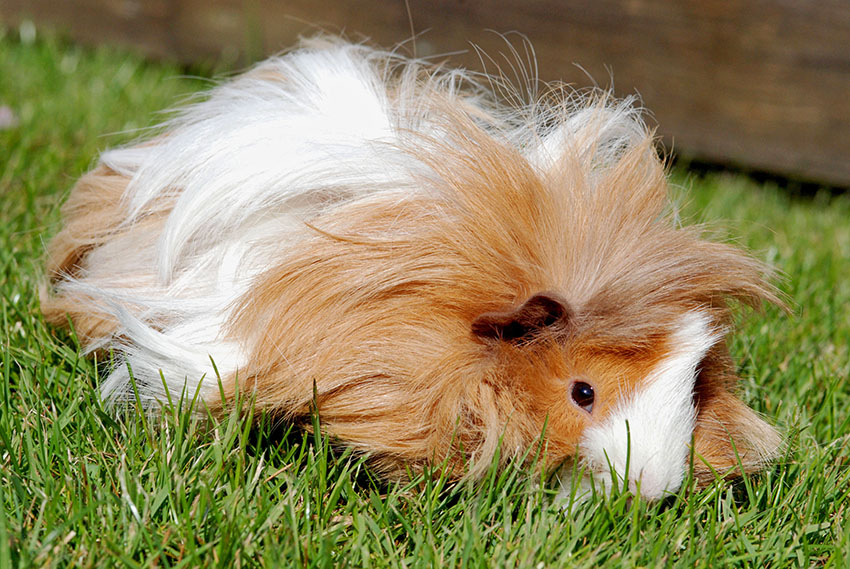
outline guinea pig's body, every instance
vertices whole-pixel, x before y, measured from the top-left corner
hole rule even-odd
[[[101,388],[108,400],[134,399],[129,369],[145,404],[198,396],[215,411],[233,400],[237,391],[255,399],[255,409],[298,420],[308,416],[315,397],[323,429],[339,440],[371,455],[377,467],[390,476],[445,458],[457,474],[480,475],[497,453],[503,462],[521,456],[542,437],[550,465],[576,458],[608,488],[612,469],[650,500],[679,489],[694,441],[696,475],[703,479],[741,464],[747,472],[761,467],[780,445],[777,433],[731,393],[737,378],[726,348],[730,299],[752,304],[775,299],[759,263],[732,247],[702,240],[696,230],[677,227],[667,212],[667,185],[651,136],[630,103],[574,95],[507,109],[492,101],[485,89],[461,72],[442,71],[358,45],[318,40],[223,84],[167,124],[161,134],[136,146],[104,152],[99,165],[80,180],[64,208],[65,226],[48,246],[51,287],[42,304],[48,319],[61,324],[69,316],[88,350],[114,350],[123,357]]]

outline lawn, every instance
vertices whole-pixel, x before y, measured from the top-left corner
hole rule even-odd
[[[777,267],[792,313],[772,308],[745,317],[731,347],[740,364],[742,398],[779,425],[788,440],[784,454],[768,471],[732,485],[719,482],[703,490],[683,491],[678,499],[660,504],[629,503],[624,495],[596,499],[567,514],[551,502],[551,495],[521,466],[490,474],[483,482],[451,484],[437,475],[405,485],[376,481],[361,458],[331,447],[325,438],[260,420],[258,425],[233,415],[210,427],[173,410],[149,417],[132,408],[117,412],[104,408],[96,394],[103,367],[84,357],[72,336],[46,326],[39,312],[38,289],[44,240],[57,229],[58,207],[76,178],[92,165],[98,152],[134,137],[133,130],[156,123],[157,113],[209,83],[176,66],[150,62],[112,49],[84,49],[36,32],[0,29],[0,105],[12,108],[18,125],[0,129],[0,297],[2,301],[2,381],[0,391],[0,567],[452,567],[850,567],[850,448],[847,435],[850,413],[850,197],[822,192],[810,196],[775,183],[760,184],[738,174],[673,172],[687,219],[707,222],[721,237],[734,239]]]

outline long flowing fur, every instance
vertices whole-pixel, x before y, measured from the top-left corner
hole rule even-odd
[[[565,401],[570,377],[600,376],[600,391],[634,390],[671,348],[672,333],[683,314],[699,309],[719,331],[729,329],[729,301],[751,304],[776,300],[761,264],[731,246],[703,240],[696,229],[678,227],[669,214],[666,178],[651,135],[632,101],[617,101],[600,92],[581,96],[557,86],[541,100],[508,109],[491,99],[483,81],[463,72],[444,70],[358,45],[321,40],[265,62],[181,111],[152,140],[103,153],[99,165],[80,180],[64,208],[65,226],[48,246],[50,285],[42,305],[47,318],[61,324],[68,314],[89,350],[115,349],[123,359],[101,387],[105,399],[129,400],[131,371],[147,405],[198,392],[209,407],[220,409],[219,379],[228,399],[238,390],[253,394],[258,408],[295,420],[308,414],[315,395],[324,429],[367,453],[389,474],[449,456],[455,468],[481,472],[501,446],[502,461],[523,454],[545,429],[548,452],[555,461],[574,456],[587,420]],[[707,354],[696,382],[696,450],[707,458],[697,474],[734,467],[739,458],[747,470],[758,469],[779,445],[776,432],[733,396],[735,369],[721,340]],[[512,308],[539,291],[557,291],[572,311],[568,342],[542,337],[520,343],[484,341],[469,330],[480,314]]]

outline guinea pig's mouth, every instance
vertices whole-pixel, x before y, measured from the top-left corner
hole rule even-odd
[[[643,476],[624,477],[612,467],[607,470],[593,470],[581,459],[569,459],[556,469],[550,479],[551,488],[556,491],[555,502],[564,509],[570,511],[597,495],[604,496],[627,494],[626,500],[631,505],[634,499],[639,497],[641,501],[652,503],[676,499],[685,477],[670,485],[662,487],[654,486],[651,481],[644,488]]]

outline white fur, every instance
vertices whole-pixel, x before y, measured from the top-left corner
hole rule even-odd
[[[559,165],[567,155],[577,158],[581,162],[592,165],[589,171],[603,173],[620,154],[636,142],[646,139],[646,125],[635,112],[636,99],[629,97],[606,107],[590,107],[572,111],[561,116],[561,121],[556,122],[556,126],[538,140],[532,141],[527,145],[526,158],[544,173]]]
[[[658,499],[679,489],[686,473],[691,440],[696,420],[696,411],[693,401],[694,386],[699,364],[709,349],[722,338],[722,331],[712,327],[710,318],[702,312],[694,311],[685,314],[671,338],[672,351],[650,374],[636,392],[625,395],[616,408],[603,420],[585,429],[579,448],[579,454],[597,489],[608,492],[615,483],[612,472],[617,476],[616,484],[628,480],[628,490],[650,500]],[[563,476],[560,497],[569,497],[571,490],[571,481]],[[580,481],[578,494],[586,494],[591,487],[588,479]]]
[[[382,194],[397,200],[423,190],[417,182],[435,174],[411,152],[413,145],[445,137],[445,105],[475,110],[469,116],[494,136],[520,150],[541,171],[553,166],[566,152],[597,165],[611,165],[624,150],[649,136],[632,102],[604,103],[580,98],[549,107],[532,101],[524,108],[504,108],[491,100],[483,81],[461,71],[438,71],[395,55],[345,43],[321,41],[263,63],[250,72],[212,90],[208,97],[191,105],[164,125],[164,134],[137,146],[104,152],[101,163],[131,178],[124,197],[129,212],[124,224],[134,224],[160,201],[174,202],[161,234],[129,247],[113,242],[92,253],[89,272],[57,286],[84,290],[101,308],[105,307],[121,321],[115,337],[104,339],[93,347],[116,348],[132,369],[144,401],[163,401],[167,390],[173,398],[199,389],[202,399],[216,395],[212,358],[222,376],[234,374],[245,362],[249,348],[223,334],[235,302],[248,293],[252,280],[272,266],[305,231],[303,221],[345,203]],[[127,367],[119,365],[101,388],[108,399],[132,398]]]

